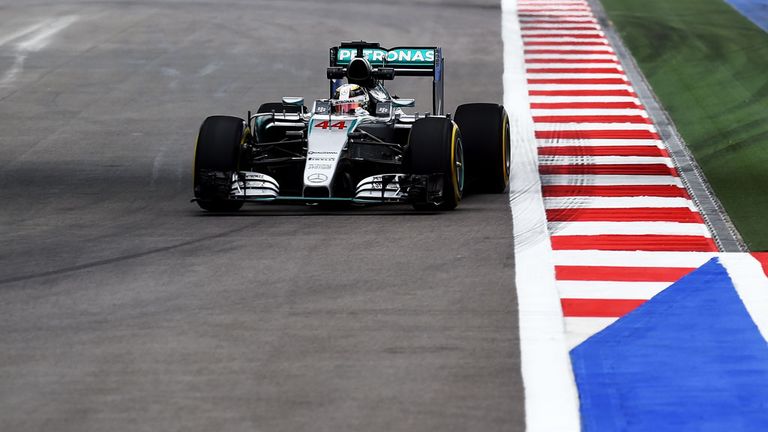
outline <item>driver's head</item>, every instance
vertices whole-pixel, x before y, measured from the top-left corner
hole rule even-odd
[[[355,113],[356,109],[361,108],[367,110],[369,102],[369,97],[364,88],[356,84],[345,84],[337,88],[332,101],[333,111],[336,114],[344,114]]]

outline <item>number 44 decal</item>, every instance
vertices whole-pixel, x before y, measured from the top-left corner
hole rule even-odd
[[[316,128],[329,129],[333,129],[344,130],[346,127],[346,122],[344,121],[339,121],[332,123],[328,121],[323,121],[318,123],[317,123],[313,126]]]

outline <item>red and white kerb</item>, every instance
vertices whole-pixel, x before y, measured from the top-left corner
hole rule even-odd
[[[555,263],[556,283],[566,323],[566,334],[572,347],[635,308],[710,258],[717,249],[711,235],[684,186],[666,148],[587,3],[579,0],[544,1],[522,0],[518,2],[518,15],[523,41],[527,85],[538,150],[542,191]]]

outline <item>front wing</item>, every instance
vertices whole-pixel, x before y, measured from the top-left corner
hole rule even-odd
[[[200,172],[199,191],[198,197],[209,197],[216,200],[239,200],[249,202],[304,202],[308,203],[332,201],[367,204],[380,203],[427,203],[438,204],[442,202],[444,175],[440,174],[424,175],[396,174],[384,174],[368,177],[358,183],[353,197],[321,197],[281,195],[279,183],[273,178],[265,174],[243,171],[228,172]]]

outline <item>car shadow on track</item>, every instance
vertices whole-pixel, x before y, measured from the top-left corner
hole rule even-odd
[[[208,212],[193,208],[189,213],[191,216],[207,218],[230,217],[298,217],[335,216],[358,216],[362,217],[369,216],[428,216],[442,214],[449,215],[474,210],[486,203],[491,196],[479,195],[471,195],[464,198],[462,202],[456,209],[448,211],[432,210],[416,210],[408,205],[392,204],[370,205],[318,205],[296,204],[291,205],[281,204],[247,204],[243,209],[233,212]]]

